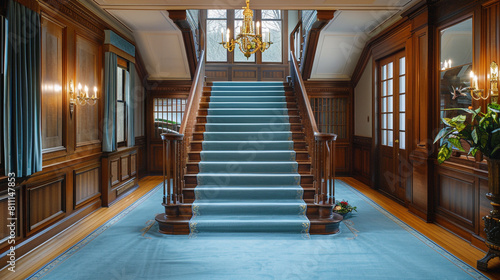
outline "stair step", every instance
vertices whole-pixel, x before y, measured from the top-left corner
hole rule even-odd
[[[204,200],[196,200],[193,204],[193,215],[197,216],[210,215],[224,215],[229,216],[252,215],[305,215],[306,211],[306,203],[301,199],[251,200],[231,200],[209,199]]]
[[[264,123],[260,124],[252,123],[209,123],[205,124],[195,124],[195,131],[198,132],[252,132],[256,133],[261,132],[269,132],[294,131],[298,132],[302,130],[302,124],[278,123]]]
[[[297,106],[294,104],[290,104],[287,102],[200,102],[200,108],[208,108],[212,109],[223,108],[231,109],[244,108],[250,109],[253,108],[258,109],[265,108],[276,109],[292,107]]]
[[[287,122],[294,123],[301,123],[299,116],[277,115],[211,115],[207,116],[197,116],[197,124],[214,123],[289,123]]]
[[[233,170],[237,171],[240,170],[245,173],[250,173],[250,170],[259,170],[259,168],[250,167],[246,166],[241,162],[235,162],[236,164],[227,163],[219,162],[209,162],[212,163],[218,163],[222,165],[226,165],[227,166],[222,166],[223,170],[229,170],[229,171]],[[204,162],[187,162],[187,174],[196,174],[200,172],[201,165],[208,162],[202,161]],[[311,162],[304,162],[300,161],[296,162],[298,166],[296,171],[300,174],[308,174],[311,170]],[[266,162],[261,162],[262,166],[263,171],[269,171],[264,169],[264,167],[269,168]],[[203,173],[207,171],[206,167],[201,169]],[[295,163],[294,161],[290,163]],[[281,170],[285,170],[284,168]],[[253,171],[256,172],[258,171]]]
[[[191,141],[191,151],[201,151],[202,149],[207,151],[226,150],[297,150],[306,150],[306,141],[291,141],[285,140],[283,141]]]
[[[232,216],[195,216],[190,222],[190,228],[196,232],[286,232],[301,232],[309,229],[310,223],[308,219],[304,216],[294,215],[269,215],[265,216],[261,215],[251,216],[244,216],[240,215],[237,220]]]
[[[251,87],[255,87],[256,83],[256,82],[235,81],[215,81],[208,84],[212,85],[212,87],[217,86],[237,86],[239,87],[243,86],[247,87],[249,86]],[[284,82],[276,81],[261,81],[257,83],[262,86],[278,86],[282,87],[286,84]]]
[[[192,203],[195,199],[195,192],[197,199],[207,199],[205,198],[222,199],[234,198],[237,199],[269,199],[274,192],[279,189],[283,198],[287,198],[291,199],[296,198],[300,195],[307,202],[313,202],[315,190],[312,186],[307,188],[305,184],[301,186],[225,186],[223,187],[215,185],[209,185],[184,188],[183,195],[185,203]]]
[[[202,102],[250,102],[254,103],[254,102],[258,103],[263,102],[294,102],[296,98],[292,97],[287,97],[283,95],[281,96],[245,96],[241,95],[235,96],[215,96],[213,95],[209,97],[202,97],[201,103]]]
[[[241,173],[237,174],[225,173],[199,173],[197,174],[185,174],[184,177],[186,187],[193,187],[197,185],[208,185],[231,186],[242,186],[273,185],[295,185],[308,186],[313,183],[313,177],[309,174],[305,175],[293,174],[257,174],[247,173],[249,174]]]
[[[205,107],[205,108],[201,107],[199,111],[199,116],[216,115],[279,115],[300,116],[297,108],[255,108],[209,108]]]
[[[261,96],[284,96],[295,97],[295,96],[292,91],[279,90],[275,90],[271,91],[272,90],[264,91],[255,91],[249,90],[247,91],[239,91],[237,92],[237,96],[252,96],[256,97]],[[204,91],[203,95],[204,97],[215,96],[221,96],[219,97],[228,96],[235,96],[235,93],[230,91],[217,91],[212,90],[210,91]]]
[[[268,200],[274,197],[278,192],[281,199],[302,199],[304,191],[301,186],[226,186],[222,187],[215,185],[207,185],[205,186],[198,186],[188,195],[186,191],[187,198],[194,199],[194,195],[196,194],[196,199],[200,201],[208,199],[213,199],[226,200],[230,199],[239,200]]]
[[[292,150],[274,151],[241,151],[235,150],[233,151],[193,151],[188,153],[188,160],[194,162],[203,160],[204,161],[309,161],[309,156],[307,151],[296,151]]]
[[[305,140],[304,132],[285,132],[267,132],[262,132],[193,132],[193,140],[223,141],[228,139],[232,139],[236,141],[270,141],[274,140],[278,141],[299,140]]]
[[[222,162],[212,161],[201,161],[199,164],[199,168],[201,173],[219,172],[234,173],[297,173],[298,167],[298,163],[295,161],[286,161],[282,162],[276,161],[253,161],[249,162],[233,161],[226,161]]]
[[[240,91],[245,91],[249,89],[249,87],[248,86],[244,86],[230,85],[229,86],[225,85],[217,85],[215,84],[211,87],[212,91],[228,91],[236,93]],[[253,85],[252,84],[251,89],[255,91],[269,91],[284,90],[284,89],[283,85]]]

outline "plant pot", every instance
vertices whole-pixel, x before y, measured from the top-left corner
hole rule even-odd
[[[490,260],[495,257],[500,256],[500,234],[498,234],[498,228],[500,228],[500,160],[496,160],[488,159],[488,183],[489,191],[485,196],[491,201],[490,203],[493,207],[489,215],[483,217],[485,228],[484,230],[486,234],[487,238],[485,242],[486,245],[489,249],[486,255],[483,259],[477,261],[477,268],[480,270],[487,271],[488,267],[487,265]]]

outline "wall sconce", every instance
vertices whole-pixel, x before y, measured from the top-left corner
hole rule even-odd
[[[478,77],[472,72],[474,71],[470,71],[470,78],[471,80],[470,87],[467,88],[468,91],[470,91],[471,97],[475,100],[481,100],[481,99],[485,100],[489,98],[489,91],[487,95],[483,95],[484,90],[482,89],[478,89]]]
[[[442,71],[452,68],[452,63],[451,59],[447,60],[443,61],[445,62],[441,62],[441,69]]]
[[[88,87],[85,85],[84,87],[79,83],[77,88],[75,92],[74,84],[72,80],[70,80],[70,86],[69,84],[70,89],[69,93],[70,101],[70,109],[71,115],[73,112],[75,103],[79,103],[77,104],[83,106],[87,104],[88,104],[92,106],[95,105],[98,99],[97,96],[97,88],[95,85],[93,89],[95,94],[91,97],[89,97],[88,91],[89,91]]]
[[[491,101],[497,103],[498,99],[498,76],[499,72],[497,63],[494,60],[490,65],[490,73],[489,77],[490,85],[490,89]]]

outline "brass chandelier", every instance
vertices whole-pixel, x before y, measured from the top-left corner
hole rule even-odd
[[[248,60],[250,56],[258,51],[264,52],[266,50],[273,44],[271,41],[270,31],[267,35],[267,43],[265,40],[266,35],[262,36],[260,30],[260,22],[254,23],[253,18],[253,11],[249,8],[249,4],[250,0],[246,0],[246,7],[241,7],[244,8],[243,14],[244,16],[243,26],[240,26],[239,34],[237,34],[236,39],[230,39],[230,31],[231,30],[227,29],[227,33],[226,42],[222,31],[222,40],[221,45],[230,52],[234,50],[237,44],[240,50]]]

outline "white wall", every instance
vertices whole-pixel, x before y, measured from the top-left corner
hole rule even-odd
[[[355,89],[354,94],[354,112],[355,116],[354,125],[354,135],[368,137],[372,137],[372,83],[373,85],[372,76],[372,58],[370,57],[368,62],[362,75]]]

